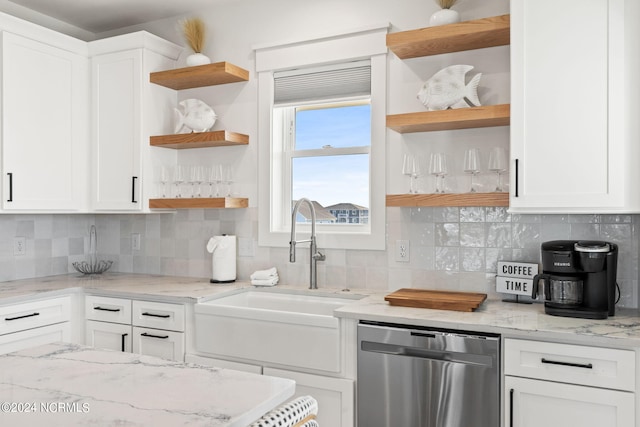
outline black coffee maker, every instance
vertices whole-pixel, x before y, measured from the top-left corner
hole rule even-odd
[[[546,242],[541,245],[542,266],[543,272],[534,277],[532,297],[536,299],[540,281],[544,281],[545,312],[550,315],[581,318],[602,319],[615,315],[616,292],[617,286],[616,280],[618,247],[612,243],[597,241],[581,241],[559,240]]]

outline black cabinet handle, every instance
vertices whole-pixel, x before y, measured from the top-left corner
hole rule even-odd
[[[517,159],[515,159],[515,197],[519,197],[519,160]]]
[[[122,352],[124,352],[126,351],[125,342],[125,338],[129,335],[126,333],[121,335],[121,342]]]
[[[132,179],[132,199],[132,203],[137,203],[137,201],[135,198],[135,194],[136,180],[139,178],[135,176],[133,176]]]
[[[7,173],[9,181],[9,196],[7,200],[7,202],[12,202],[13,200],[13,196],[12,192],[13,186],[13,174],[11,173]]]
[[[33,312],[35,313],[30,314],[13,317],[9,318],[5,318],[5,321],[11,321],[26,318],[38,316],[41,314],[37,312]]]
[[[592,363],[584,364],[558,361],[550,360],[543,358],[541,358],[541,363],[546,364],[550,364],[564,366],[581,368],[588,369],[592,369],[593,367]]]
[[[151,313],[145,312],[144,312],[140,315],[145,316],[161,318],[170,318],[170,316],[169,314],[163,315]]]
[[[413,331],[409,334],[412,336],[422,337],[427,338],[435,338],[435,334],[425,333],[417,332],[413,332]]]
[[[142,333],[141,336],[153,338],[163,339],[167,339],[170,337],[167,335],[162,335],[164,336],[156,335],[149,334],[145,332],[146,333]]]
[[[513,427],[513,421],[514,417],[513,413],[514,405],[514,388],[510,389],[510,401],[509,405],[510,409],[509,422],[510,427]]]
[[[118,312],[122,310],[118,309],[104,308],[99,306],[97,306],[93,308],[95,310],[111,312]]]

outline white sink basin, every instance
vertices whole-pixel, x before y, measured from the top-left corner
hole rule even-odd
[[[196,304],[194,309],[196,320],[196,347],[198,351],[227,358],[257,360],[292,366],[299,366],[311,369],[333,372],[339,372],[341,367],[340,352],[341,321],[333,316],[333,311],[337,308],[356,301],[362,296],[338,296],[330,294],[323,294],[318,291],[293,291],[244,289],[239,292],[201,303]]]

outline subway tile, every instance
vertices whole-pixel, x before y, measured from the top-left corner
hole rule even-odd
[[[459,223],[459,232],[460,246],[465,247],[486,247],[485,228],[485,223]]]
[[[510,248],[512,245],[512,225],[509,223],[486,223],[486,248]]]
[[[484,222],[486,217],[485,212],[485,207],[462,207],[459,210],[460,223],[465,223],[472,222],[476,223],[480,222]]]
[[[436,246],[459,246],[460,242],[460,223],[435,223],[435,237],[434,241]]]

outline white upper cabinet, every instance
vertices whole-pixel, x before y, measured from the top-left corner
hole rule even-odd
[[[637,53],[640,49],[640,7],[636,0],[511,0],[511,77],[512,81],[511,124],[511,187],[510,206],[512,212],[592,212],[640,212],[640,169],[636,165],[640,156],[638,108],[640,67]]]
[[[64,211],[77,211],[86,208],[86,170],[89,129],[88,100],[88,60],[86,56],[25,37],[7,32],[2,32],[2,173],[3,209],[12,211],[31,210]]]
[[[96,211],[148,211],[148,201],[157,186],[155,168],[164,163],[169,164],[175,163],[176,152],[150,147],[149,136],[169,133],[172,127],[173,109],[177,104],[176,91],[149,83],[150,72],[173,68],[182,48],[145,32],[140,32],[89,43],[91,57],[93,130],[92,135],[92,208]]]

